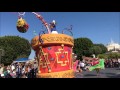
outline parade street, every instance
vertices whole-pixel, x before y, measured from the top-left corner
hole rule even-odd
[[[88,71],[83,71],[82,73],[76,72],[76,76],[75,74],[76,77],[74,78],[120,78],[120,69],[118,68],[107,68],[105,69],[100,71],[100,75],[98,76],[97,77],[96,71],[90,71],[92,72]]]

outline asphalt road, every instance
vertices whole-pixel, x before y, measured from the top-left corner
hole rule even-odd
[[[92,72],[86,71],[81,72],[83,73],[76,72],[75,74],[75,78],[120,78],[120,69],[116,68],[105,68],[105,69],[100,71],[100,75],[98,77],[96,71],[90,71]]]

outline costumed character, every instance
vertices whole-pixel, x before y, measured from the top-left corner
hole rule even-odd
[[[88,68],[90,72],[91,71],[96,70],[97,74],[98,75],[100,71],[100,69],[104,69],[105,68],[104,63],[104,59],[99,59],[99,61],[94,61],[92,62],[92,66]]]
[[[104,59],[100,59],[99,62],[98,64],[98,62],[94,62],[94,65],[89,68],[90,71],[95,70],[93,69],[99,68],[104,69],[105,68],[104,65]],[[97,63],[97,64],[96,65],[96,63]]]
[[[51,33],[54,34],[58,34],[57,30],[56,29],[56,23],[54,19],[50,24]]]
[[[22,33],[28,32],[27,31],[29,27],[29,26],[25,20],[21,17],[20,16],[17,22],[17,30]]]

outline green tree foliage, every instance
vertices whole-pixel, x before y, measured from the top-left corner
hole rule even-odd
[[[95,54],[97,56],[99,54],[103,54],[107,52],[107,48],[102,44],[94,44],[93,47],[90,48],[90,52],[91,54]]]
[[[99,58],[112,59],[116,59],[120,58],[120,53],[116,52],[110,52],[106,54],[99,54],[98,57]]]
[[[93,54],[97,55],[102,53],[102,49],[98,46],[94,46],[90,48],[91,55],[92,54]]]
[[[107,54],[108,56],[108,58],[112,59],[116,59],[120,58],[120,53],[115,52],[111,52]]]
[[[3,55],[1,62],[2,60],[2,64],[3,63],[6,65],[10,64],[15,60],[18,58],[23,57],[29,57],[29,56],[31,52],[31,46],[28,40],[25,39],[21,37],[17,36],[3,36],[5,37],[0,37],[0,48],[4,49],[5,53],[4,57]]]
[[[104,54],[99,54],[97,57],[101,59],[104,58],[104,59],[108,59],[108,55]]]
[[[74,39],[74,46],[73,50],[76,55],[77,53],[77,59],[81,59],[83,55],[84,56],[90,56],[91,54],[89,50],[89,47],[90,49],[93,45],[93,42],[88,38],[76,38],[78,39]]]
[[[101,50],[101,54],[104,53],[108,52],[107,51],[107,47],[102,44],[94,44],[94,46],[99,46],[100,47],[102,51]]]

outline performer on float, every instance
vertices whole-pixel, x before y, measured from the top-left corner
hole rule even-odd
[[[50,24],[51,33],[54,34],[58,34],[57,30],[56,29],[56,23],[54,19]]]

